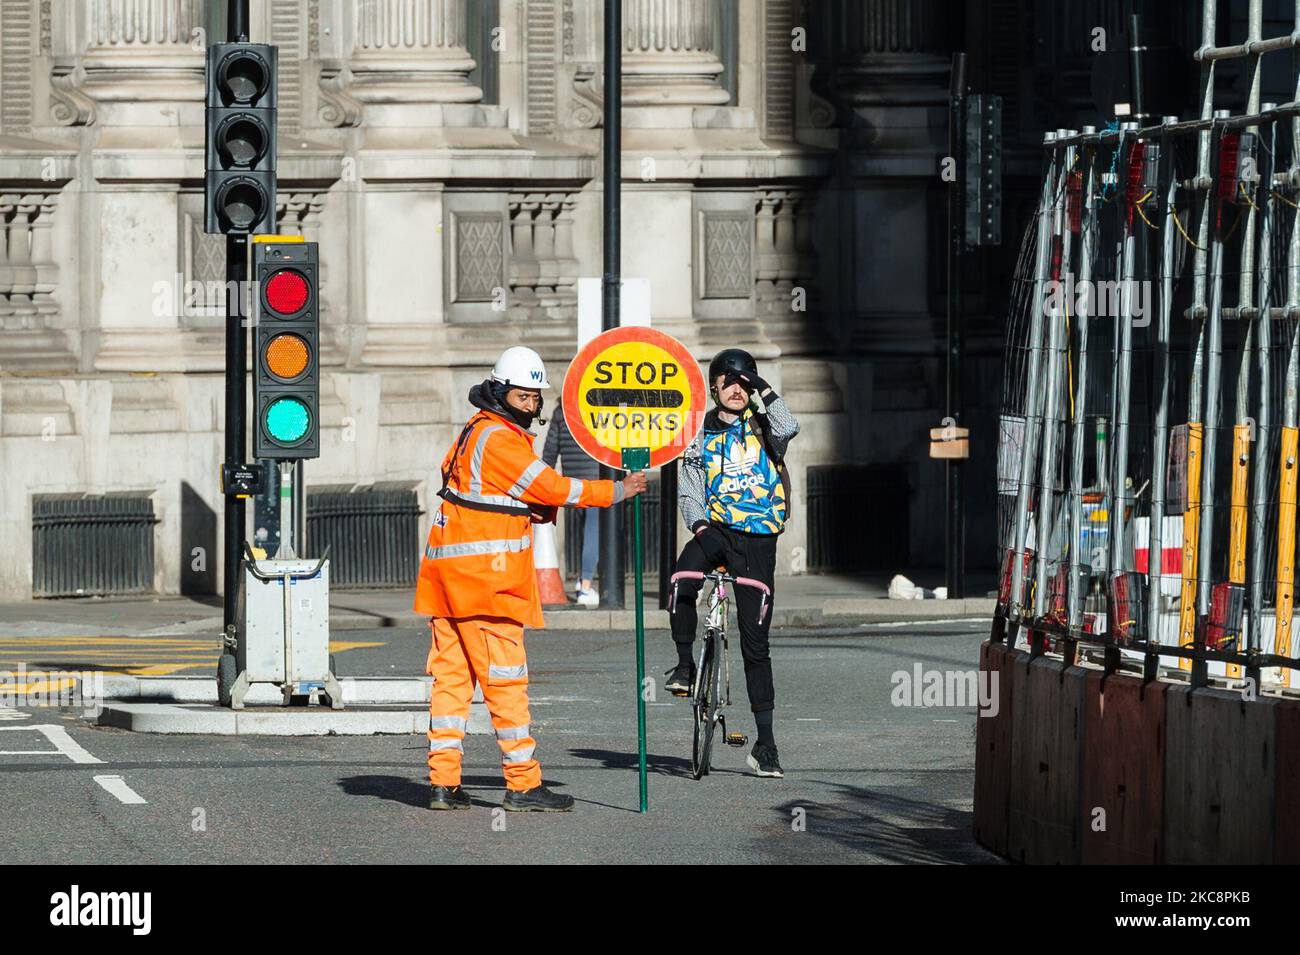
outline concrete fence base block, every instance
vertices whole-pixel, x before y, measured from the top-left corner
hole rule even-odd
[[[1239,692],[1171,685],[1166,693],[1166,732],[1164,844],[1164,862],[1175,864],[1260,864],[1273,859],[1273,808],[1276,778],[1275,714],[1277,701],[1267,697],[1247,702]]]
[[[980,679],[997,679],[998,707],[996,715],[976,717],[975,793],[974,806],[974,838],[991,851],[1003,855],[1007,854],[1007,836],[1013,723],[1012,671],[1011,662],[1016,655],[1003,644],[985,641],[980,648],[980,671],[991,675]]]
[[[98,725],[145,733],[168,734],[290,736],[373,735],[426,735],[428,728],[428,711],[414,708],[400,710],[304,708],[264,708],[236,711],[215,705],[109,701],[98,716]],[[481,735],[495,734],[485,704],[474,703],[466,733]]]
[[[1081,819],[1082,861],[1086,864],[1154,864],[1160,862],[1164,797],[1165,715],[1167,685],[1156,681],[1148,683],[1121,674],[1106,676],[1100,670],[1088,670],[1085,675],[1084,701],[1083,758],[1081,773]]]
[[[104,678],[103,699],[181,703],[217,703],[216,679],[208,677],[139,677],[111,674]],[[344,677],[340,679],[345,704],[371,705],[394,704],[428,704],[433,678],[425,676],[405,678],[367,677]],[[282,703],[282,695],[278,689],[269,684],[253,684],[245,700],[252,706],[274,706]],[[475,700],[482,701],[481,688],[476,687]],[[83,694],[91,691],[90,685],[83,683]]]
[[[1077,864],[1080,857],[1079,812],[1079,770],[1083,716],[1084,672],[1078,667],[1063,668],[1062,661],[1041,657],[1029,661],[1028,655],[1018,653],[1013,667],[1020,670],[1013,683],[1014,744],[1011,759],[1011,783],[1007,854],[1014,860],[1030,864]]]

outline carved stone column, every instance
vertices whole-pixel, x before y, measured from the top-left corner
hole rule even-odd
[[[204,45],[194,31],[202,25],[200,0],[83,0],[85,13],[85,46],[81,62],[81,89],[64,91],[71,94],[81,93],[101,105],[95,113],[96,122],[105,125],[176,126],[176,103],[191,103],[201,113],[204,90]]]
[[[469,75],[475,64],[466,47],[466,0],[357,0],[349,5],[352,12],[353,50],[348,66],[347,94],[365,106],[414,106],[479,102],[483,91],[470,82]],[[368,110],[378,119],[392,119],[394,110]]]
[[[623,0],[623,104],[627,106],[664,105],[714,106],[728,103],[729,95],[716,81],[724,67],[715,51],[716,38],[709,0]]]
[[[831,87],[846,105],[857,106],[871,104],[930,104],[946,102],[949,64],[944,35],[944,19],[949,15],[948,4],[942,0],[852,0],[839,5],[835,29],[836,63]]]

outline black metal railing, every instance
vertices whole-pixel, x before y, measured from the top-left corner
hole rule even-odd
[[[157,522],[151,495],[138,493],[95,495],[78,493],[35,495],[32,500],[33,544],[33,596],[41,598],[148,593],[154,591],[154,526]]]
[[[309,553],[319,555],[330,547],[330,582],[332,588],[413,588],[418,575],[421,549],[419,537],[419,505],[414,483],[389,482],[344,490],[337,486],[307,491],[307,533]]]

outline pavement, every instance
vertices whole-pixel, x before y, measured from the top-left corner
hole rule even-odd
[[[220,596],[161,596],[26,600],[0,604],[0,667],[4,664],[5,637],[204,637],[221,633],[222,605]],[[988,593],[994,581],[971,578],[965,600],[896,600],[887,598],[889,575],[803,575],[777,578],[773,619],[774,626],[816,626],[845,619],[878,620],[941,619],[992,615],[994,600]],[[330,627],[333,632],[426,626],[426,619],[411,610],[412,589],[332,591]],[[634,627],[634,596],[629,586],[623,610],[614,611],[570,606],[545,610],[547,628],[559,630],[601,629],[630,630]],[[658,607],[657,577],[651,576],[645,580],[645,624],[648,629],[667,629],[667,614]],[[942,584],[942,571],[910,571],[906,575],[929,589]],[[180,660],[194,649],[179,639],[169,652]]]
[[[690,779],[691,714],[687,702],[662,695],[648,703],[649,813],[638,813],[634,645],[630,632],[597,628],[539,631],[529,635],[532,714],[547,785],[576,797],[576,811],[563,815],[503,814],[499,754],[490,735],[467,736],[464,781],[476,804],[468,813],[431,813],[426,809],[425,742],[419,735],[292,737],[144,734],[98,725],[78,708],[53,706],[0,707],[0,826],[9,834],[0,852],[2,863],[451,863],[456,862],[997,863],[971,839],[975,709],[972,705],[901,705],[894,683],[915,669],[974,671],[988,619],[880,621],[844,616],[828,626],[774,628],[772,650],[777,690],[776,730],[786,779],[759,779],[744,766],[745,749],[716,748],[714,772],[700,781]],[[350,678],[411,677],[421,671],[428,640],[425,629],[386,625],[345,634],[339,669]],[[168,667],[185,652],[136,631],[133,645],[89,643],[50,646],[50,636],[9,637],[9,656],[109,669]],[[738,653],[732,654],[730,727],[754,736]],[[647,672],[658,680],[674,659],[666,633],[651,633],[647,641]],[[132,610],[131,619],[165,629],[172,610],[156,609],[150,619]],[[14,650],[22,639],[41,653]]]

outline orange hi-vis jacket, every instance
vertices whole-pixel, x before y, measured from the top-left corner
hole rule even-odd
[[[575,479],[561,476],[533,453],[531,434],[506,417],[481,409],[471,418],[442,463],[444,484],[419,571],[414,609],[419,614],[445,618],[504,618],[532,628],[544,626],[532,554],[531,524],[545,518],[539,509],[563,506],[606,507],[623,499],[623,485],[616,481]]]

